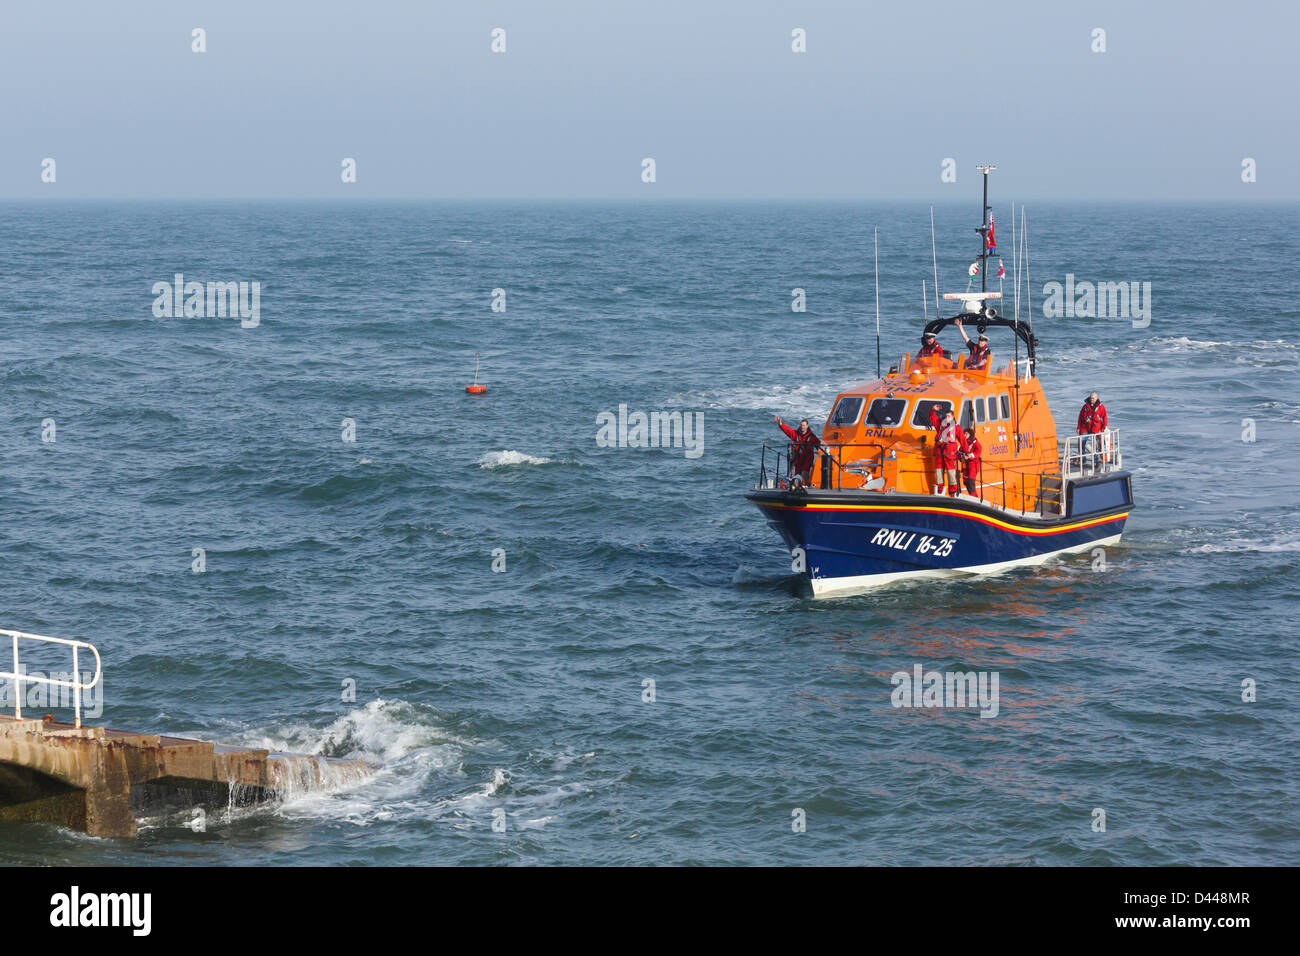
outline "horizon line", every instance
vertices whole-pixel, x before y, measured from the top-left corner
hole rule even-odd
[[[968,198],[936,198],[919,196],[670,196],[661,198],[621,196],[437,196],[432,195],[392,196],[375,195],[353,196],[308,194],[280,196],[250,195],[183,196],[177,195],[58,195],[44,196],[22,195],[0,195],[0,203],[85,202],[330,202],[348,203],[369,202],[379,203],[460,202],[545,203],[616,203],[649,205],[655,203],[873,203],[881,202],[965,205],[973,201]],[[1299,203],[1300,197],[1122,197],[1098,198],[1029,196],[1024,198],[1012,197],[1003,201],[1021,203],[1027,202],[1150,205],[1212,203],[1269,204]]]

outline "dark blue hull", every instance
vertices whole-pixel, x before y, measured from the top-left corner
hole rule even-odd
[[[1132,505],[1129,478],[1124,472],[1067,487],[1064,516],[1010,513],[967,497],[885,494],[878,492],[842,492],[758,490],[748,495],[779,533],[792,553],[792,566],[808,575],[815,596],[853,591],[904,578],[994,572],[1013,566],[1040,563],[1053,556],[1118,541]]]

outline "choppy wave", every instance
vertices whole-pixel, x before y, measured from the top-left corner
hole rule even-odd
[[[793,416],[808,417],[812,420],[824,419],[836,394],[856,381],[848,377],[844,382],[813,385],[797,382],[740,387],[704,392],[697,395],[681,392],[665,401],[670,406],[700,407],[718,409],[757,410]]]
[[[303,722],[272,731],[258,738],[258,746],[280,751],[339,758],[349,758],[388,763],[421,748],[442,747],[458,752],[474,745],[472,741],[448,732],[438,721],[435,711],[400,700],[390,701],[380,698],[345,713],[322,729]]]
[[[1300,552],[1300,536],[1279,540],[1261,540],[1257,539],[1207,543],[1191,547],[1186,550],[1187,554],[1245,553],[1249,552],[1262,554],[1275,553],[1291,553]]]
[[[482,468],[491,469],[502,467],[525,465],[543,465],[555,463],[555,459],[547,457],[539,457],[513,450],[486,452],[476,463]]]
[[[1228,341],[1193,339],[1186,336],[1157,336],[1149,339],[1148,344],[1170,351],[1207,351],[1227,348],[1243,350],[1268,351],[1294,351],[1297,347],[1295,343],[1280,339],[1270,340],[1260,339],[1245,341]]]
[[[430,708],[401,700],[378,699],[349,711],[322,728],[308,722],[294,723],[252,736],[250,744],[278,751],[364,761],[375,765],[375,773],[369,778],[319,790],[298,792],[271,810],[293,816],[323,816],[361,824],[422,812],[419,794],[459,784],[460,768],[469,755],[485,745],[483,741],[449,729],[446,719]]]

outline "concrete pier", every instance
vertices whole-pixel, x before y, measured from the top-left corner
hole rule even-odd
[[[135,837],[137,831],[136,810],[152,807],[246,805],[370,776],[375,767],[362,761],[341,760],[225,746],[191,739],[68,724],[38,719],[19,719],[0,714],[0,821],[53,823],[105,838]]]

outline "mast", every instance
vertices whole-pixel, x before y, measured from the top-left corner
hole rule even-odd
[[[978,229],[981,239],[979,259],[981,264],[981,292],[987,291],[986,283],[987,277],[987,260],[989,256],[987,239],[988,233],[990,208],[988,202],[988,189],[989,173],[997,168],[995,165],[979,165],[975,167],[983,173],[983,189],[982,224]]]
[[[989,298],[1002,298],[1002,292],[989,292],[987,286],[987,271],[985,271],[979,292],[970,291],[970,282],[966,292],[944,294],[943,299],[962,300],[961,310],[956,317],[945,319],[937,314],[935,319],[926,323],[925,331],[937,333],[963,316],[970,315],[977,319],[980,333],[990,326],[1009,327],[1015,334],[1014,351],[1017,394],[1020,389],[1019,342],[1023,339],[1027,350],[1026,383],[1033,373],[1037,344],[1028,312],[1024,322],[1019,322],[1019,307],[1011,317],[999,316],[996,310],[986,305]],[[1000,255],[988,248],[988,236],[993,230],[992,208],[988,202],[988,176],[997,166],[990,164],[976,166],[984,176],[981,225],[975,228],[981,239],[981,249],[973,268],[987,267],[988,260],[1000,259]],[[1026,290],[1028,286],[1028,243],[1025,213],[1022,204],[1019,232],[1013,240],[1016,254],[1015,265],[1015,280],[1018,299],[1020,264],[1023,258]],[[933,209],[932,212],[932,260],[934,256]],[[939,297],[936,280],[936,306]],[[1026,291],[1026,305],[1029,309],[1029,297]],[[1013,211],[1013,232],[1015,228]]]

